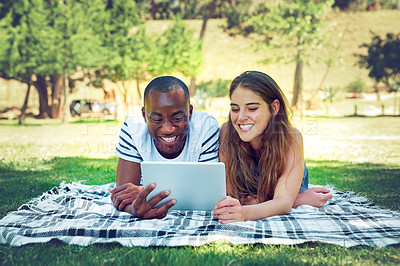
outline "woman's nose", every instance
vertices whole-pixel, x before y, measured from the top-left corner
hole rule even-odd
[[[239,112],[238,119],[241,121],[243,121],[247,119],[247,113],[244,109],[243,112],[241,109]]]

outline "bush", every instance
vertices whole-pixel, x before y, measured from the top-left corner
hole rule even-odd
[[[360,79],[355,80],[351,82],[345,87],[346,91],[351,93],[356,94],[360,93],[366,90],[367,87],[365,83],[362,79],[358,78]]]
[[[195,95],[193,99],[192,98],[194,105],[195,103],[196,108],[205,108],[206,106],[206,102],[207,98],[216,97],[223,97],[228,96],[229,88],[231,80],[225,80],[219,79],[215,81],[212,81],[202,82],[197,85],[196,86]]]
[[[218,79],[219,80],[213,81],[202,82],[196,86],[196,94],[199,93],[206,96],[207,97],[223,97],[228,95],[230,83],[231,82],[230,80],[226,80]]]

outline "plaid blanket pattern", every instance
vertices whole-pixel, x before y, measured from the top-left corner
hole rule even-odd
[[[57,239],[68,244],[87,245],[98,243],[105,243],[116,242],[126,246],[196,246],[219,240],[225,240],[235,244],[251,244],[255,243],[274,244],[297,244],[312,241],[319,241],[347,247],[362,245],[380,247],[400,243],[400,213],[375,206],[362,197],[357,196],[350,192],[345,193],[333,190],[334,197],[321,210],[310,206],[301,206],[292,210],[289,214],[271,217],[257,221],[249,221],[224,225],[220,224],[210,211],[172,211],[163,219],[143,220],[133,217],[129,214],[117,211],[111,203],[108,190],[113,187],[114,183],[96,186],[84,185],[79,183],[63,184],[51,190],[23,205],[16,211],[10,213],[0,220],[0,244],[8,244],[14,246],[19,246],[30,243],[41,243]]]

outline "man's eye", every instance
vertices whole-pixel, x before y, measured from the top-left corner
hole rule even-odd
[[[163,119],[157,118],[152,118],[150,119],[152,123],[160,123],[162,120]]]
[[[181,122],[183,119],[183,117],[176,117],[172,119],[174,123],[175,122]]]

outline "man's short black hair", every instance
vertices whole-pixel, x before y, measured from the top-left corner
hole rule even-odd
[[[184,92],[185,98],[185,100],[189,102],[190,98],[189,92],[188,88],[184,82],[177,78],[172,76],[162,76],[154,79],[146,86],[144,93],[144,102],[145,104],[149,94],[152,90],[155,90],[162,93],[166,93],[174,91],[180,88],[182,88]]]

